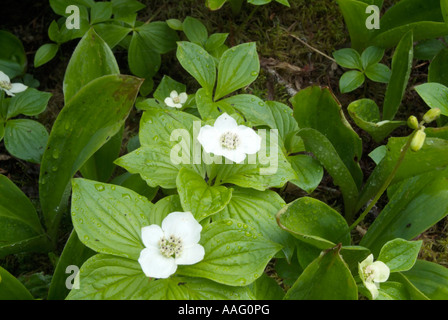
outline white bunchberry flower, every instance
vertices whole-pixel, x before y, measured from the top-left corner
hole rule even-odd
[[[183,104],[187,101],[188,96],[185,92],[178,94],[178,92],[174,90],[170,92],[170,97],[167,97],[164,101],[167,106],[177,108],[181,108]]]
[[[15,93],[19,93],[25,91],[28,87],[24,85],[21,83],[12,83],[10,82],[10,78],[6,74],[1,71],[0,72],[0,89],[6,92],[7,95],[11,96],[15,96]]]
[[[234,119],[226,113],[224,113],[216,119],[214,126],[206,125],[201,128],[197,138],[206,152],[211,153],[215,155],[222,156],[237,163],[242,163],[245,159],[247,154],[256,154],[261,148],[261,138],[252,128],[242,125],[238,125],[235,119]]]
[[[161,227],[155,224],[142,228],[142,241],[146,248],[141,251],[140,256],[138,260],[146,276],[154,278],[166,278],[175,273],[177,269],[177,265],[192,265],[202,260],[205,253],[203,246],[198,244],[202,227],[190,212],[171,212],[162,222]]]
[[[389,277],[390,273],[390,269],[384,262],[378,261],[373,262],[373,254],[370,254],[367,258],[358,265],[359,266],[358,270],[361,279],[366,288],[370,291],[373,299],[377,298],[379,294],[379,283],[386,282]]]

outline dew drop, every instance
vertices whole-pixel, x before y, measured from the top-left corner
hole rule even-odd
[[[99,191],[103,191],[105,189],[104,186],[105,185],[99,184],[95,184],[95,188]]]

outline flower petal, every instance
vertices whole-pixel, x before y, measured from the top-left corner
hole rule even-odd
[[[183,248],[182,252],[180,256],[175,258],[175,260],[176,264],[181,265],[191,265],[199,262],[199,261],[203,260],[205,253],[204,247],[202,245],[198,244],[194,244],[194,245],[187,247]]]
[[[164,101],[167,106],[171,107],[175,107],[175,105],[173,99],[169,97],[167,97]]]
[[[235,162],[236,163],[242,163],[246,158],[246,153],[239,147],[234,150],[230,150],[223,148],[222,149],[221,154],[219,154],[230,160]]]
[[[258,152],[261,148],[261,142],[262,140],[260,136],[251,128],[246,126],[240,125],[237,129],[237,133],[240,139],[240,145],[241,151],[247,154],[254,154]]]
[[[1,90],[4,90],[7,95],[10,96],[15,96],[15,94],[10,91],[6,89],[1,88],[3,89]]]
[[[169,237],[172,235],[181,239],[183,246],[186,247],[198,243],[200,239],[200,235],[202,227],[197,221],[194,217],[191,212],[171,212],[162,222],[162,229],[167,237]]]
[[[365,286],[370,292],[372,296],[372,299],[375,300],[378,296],[379,295],[379,291],[377,285],[371,282],[365,282],[364,284]]]
[[[182,104],[180,103],[176,104],[174,104],[174,107],[179,109],[182,108]]]
[[[374,282],[384,282],[388,279],[390,274],[390,270],[389,268],[384,262],[380,261],[374,261],[376,262],[372,263],[371,267],[374,271],[373,270],[374,279],[373,277]]]
[[[4,73],[5,72],[0,71],[0,81],[10,83],[10,79],[9,76]]]
[[[235,119],[230,116],[226,113],[224,113],[218,117],[215,121],[214,124],[214,128],[223,133],[236,128],[238,127],[238,125]]]
[[[187,101],[188,97],[188,95],[184,92],[179,95],[180,103],[183,104]]]
[[[154,247],[159,248],[159,242],[164,236],[164,234],[160,226],[153,224],[154,225],[147,226],[142,228],[141,233],[142,241],[146,248],[147,247]]]
[[[10,90],[13,93],[19,93],[25,91],[28,87],[24,85],[21,83],[14,83],[10,86],[12,86]]]
[[[175,259],[171,257],[169,258],[164,257],[160,252],[160,250],[154,247],[149,247],[151,248],[146,248],[141,251],[140,256],[138,260],[141,266],[143,271],[147,277],[158,278],[167,278],[171,275],[175,273],[177,269],[177,264],[175,263]]]
[[[173,90],[174,91],[171,91],[170,96],[172,99],[176,99],[174,98],[178,97],[178,95],[177,91]]]
[[[207,153],[213,153],[217,155],[221,155],[220,151],[222,148],[220,141],[220,136],[223,134],[217,130],[213,127],[209,125],[204,125],[206,126],[201,127],[197,139]]]

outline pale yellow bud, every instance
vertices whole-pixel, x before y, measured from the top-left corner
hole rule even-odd
[[[418,129],[419,124],[418,123],[418,119],[414,116],[410,116],[407,121],[407,124],[409,128],[414,129]]]
[[[441,114],[441,110],[438,108],[435,108],[428,110],[423,117],[423,121],[426,123],[430,123],[438,118]]]
[[[415,134],[411,142],[411,143],[410,147],[412,151],[416,152],[420,150],[422,147],[424,143],[426,138],[426,134],[424,131],[424,129],[419,129]]]

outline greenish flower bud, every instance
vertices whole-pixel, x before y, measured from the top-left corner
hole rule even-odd
[[[418,129],[419,124],[418,123],[418,119],[414,116],[410,116],[407,121],[407,124],[409,128],[414,129]]]
[[[416,152],[420,150],[422,147],[424,143],[426,138],[426,134],[424,131],[424,129],[419,129],[415,134],[411,142],[411,143],[410,147],[412,151]]]
[[[424,122],[426,123],[430,123],[438,118],[441,114],[441,110],[438,108],[433,108],[426,112],[424,116],[423,117]]]

